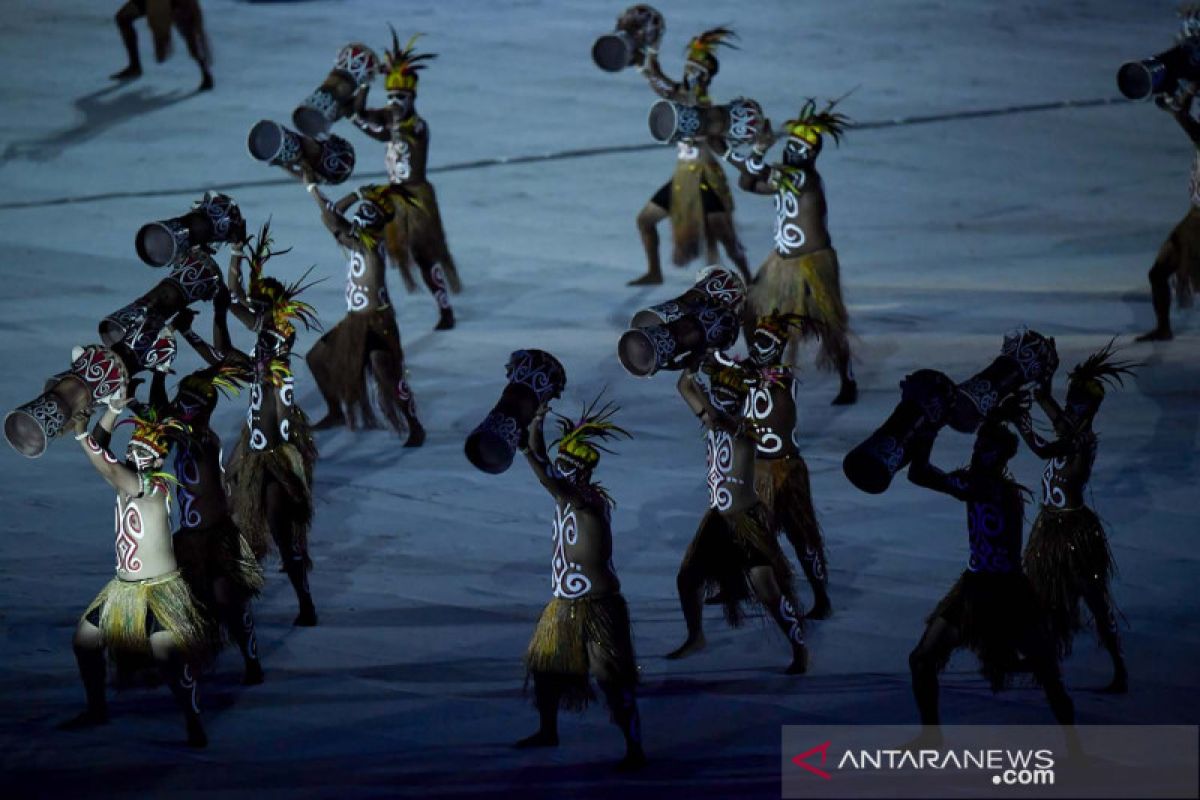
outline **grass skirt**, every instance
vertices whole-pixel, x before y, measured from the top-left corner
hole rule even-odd
[[[703,198],[704,188],[711,190],[721,199],[727,213],[733,214],[733,201],[723,169],[718,162],[706,163],[696,161],[678,161],[671,183],[671,194],[669,212],[673,235],[673,248],[672,261],[677,266],[684,266],[699,257],[712,237],[708,230]]]
[[[630,686],[636,685],[638,677],[627,604],[620,593],[605,596],[574,599],[553,598],[544,609],[528,646],[525,663],[529,674],[553,675],[560,680],[563,688],[559,705],[564,709],[581,710],[594,698],[588,678],[591,672]],[[593,663],[594,653],[603,663]]]
[[[757,459],[755,465],[755,485],[756,493],[768,510],[773,528],[777,534],[782,530],[791,542],[805,552],[812,552],[824,555],[824,541],[812,501],[808,468],[802,456],[797,455],[786,458],[770,459]]]
[[[454,262],[449,253],[436,196],[433,186],[430,182],[403,183],[404,189],[412,194],[419,205],[415,207],[401,201],[395,204],[395,212],[385,231],[386,248],[391,262],[398,268],[406,287],[411,293],[417,286],[411,270],[413,259],[429,264],[440,263],[445,273],[449,290],[454,293],[461,291],[461,282]]]
[[[1096,591],[1116,614],[1110,591],[1110,583],[1115,567],[1103,526],[1096,514],[1087,506],[1075,509],[1061,510],[1043,507],[1034,523],[1023,556],[1023,565],[1049,620],[1049,628],[1060,658],[1070,652],[1073,637],[1081,628],[1080,601],[1088,590]],[[1105,621],[1097,620],[1096,625],[1104,625]]]
[[[268,480],[275,480],[281,484],[288,499],[290,529],[288,533],[298,552],[303,553],[306,569],[311,569],[307,541],[313,510],[310,485],[311,471],[298,447],[290,443],[281,444],[270,450],[256,451],[239,442],[240,456],[227,468],[227,478],[234,519],[256,558],[261,559],[275,547],[268,522],[265,500],[265,491]]]
[[[753,320],[777,312],[805,315],[818,321],[823,329],[817,363],[821,369],[834,370],[849,357],[849,324],[840,286],[840,272],[836,252],[831,248],[791,258],[785,258],[774,250],[760,267],[750,287],[748,298]]]
[[[152,658],[149,635],[162,630],[173,635],[183,655],[189,663],[202,664],[212,656],[213,630],[201,611],[188,585],[178,570],[164,575],[145,580],[129,581],[114,577],[93,600],[83,615],[84,619],[99,610],[98,625],[103,643],[115,660],[143,661]]]
[[[394,310],[388,306],[370,311],[348,313],[337,325],[323,336],[322,340],[329,348],[330,357],[327,368],[330,384],[327,389],[337,396],[348,423],[353,429],[358,419],[367,428],[377,426],[373,406],[377,406],[392,427],[398,431],[404,429],[402,406],[395,387],[379,387],[371,369],[370,352],[381,348],[403,374],[404,356]]]
[[[1192,306],[1195,292],[1200,289],[1200,208],[1192,207],[1184,218],[1177,224],[1161,247],[1156,258],[1156,264],[1167,263],[1173,265],[1172,271],[1178,307],[1187,307]]]
[[[925,621],[929,624],[940,616],[958,630],[961,645],[975,653],[979,660],[981,673],[989,682],[994,692],[1006,687],[1010,675],[1016,671],[1019,663],[1019,643],[1043,625],[1043,618],[1029,577],[1020,572],[998,574],[965,571]],[[949,656],[947,652],[946,659],[936,665],[939,671],[944,668]]]
[[[245,600],[257,596],[264,585],[263,571],[248,542],[243,536],[229,515],[222,520],[204,529],[183,528],[173,535],[174,552],[180,571],[195,597],[211,614],[216,612],[216,604],[213,589],[214,582],[221,577],[229,582],[238,599]]]
[[[760,504],[741,512],[723,514],[711,508],[707,512],[681,563],[680,574],[694,574],[702,583],[705,595],[720,591],[727,622],[734,627],[739,627],[744,618],[743,604],[757,601],[749,583],[749,570],[765,565],[771,568],[781,592],[799,610],[800,606],[793,591],[793,572],[771,529],[766,508]]]

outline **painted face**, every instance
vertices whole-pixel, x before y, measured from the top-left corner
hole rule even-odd
[[[175,398],[171,410],[171,415],[187,423],[206,423],[210,417],[215,405],[206,398],[192,391],[185,389],[180,389]]]
[[[698,63],[688,60],[685,64],[683,76],[683,84],[686,89],[706,89],[710,81],[710,75],[708,70]]]
[[[161,467],[164,459],[150,446],[137,438],[133,438],[128,444],[126,456],[126,464],[137,471],[142,472]]]
[[[569,454],[560,452],[555,459],[555,468],[560,475],[575,484],[582,485],[590,482],[592,468]]]
[[[786,344],[785,340],[769,329],[757,328],[754,332],[751,342],[751,358],[757,366],[771,366],[781,362]]]
[[[805,140],[794,136],[789,136],[786,142],[783,153],[783,161],[787,166],[800,167],[809,163],[816,157],[817,148]]]
[[[408,117],[412,112],[415,99],[415,93],[411,90],[407,89],[389,90],[388,95],[387,103],[389,107],[399,112],[402,117]]]
[[[1066,413],[1077,422],[1090,422],[1097,412],[1104,398],[1103,387],[1098,386],[1093,382],[1086,383],[1075,381],[1069,385],[1066,398]]]
[[[375,203],[368,201],[362,201],[358,206],[352,219],[352,223],[362,229],[373,229],[383,224],[384,220],[383,210]]]

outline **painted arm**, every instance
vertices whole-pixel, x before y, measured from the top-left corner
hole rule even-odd
[[[558,496],[559,489],[555,471],[549,456],[545,442],[543,426],[548,407],[542,406],[537,411],[527,430],[527,445],[524,449],[524,453],[531,468],[540,483],[553,495]]]
[[[91,464],[110,485],[119,492],[128,496],[137,497],[143,495],[144,487],[136,472],[120,463],[105,445],[101,445],[91,434],[87,433],[87,419],[81,418],[76,421],[76,437]],[[121,411],[108,407],[97,425],[103,436],[111,437],[112,429]]]
[[[930,463],[931,451],[936,438],[929,436],[914,441],[910,448],[912,458],[908,470],[908,478],[913,484],[949,495],[963,501],[971,500],[970,484],[959,472],[947,473]]]
[[[252,331],[257,330],[259,323],[259,315],[252,309],[242,284],[241,268],[240,263],[245,256],[242,248],[235,245],[232,251],[226,283],[231,295],[232,300],[230,308],[236,318],[248,329]]]
[[[306,190],[313,196],[320,210],[322,222],[342,246],[353,249],[357,246],[352,233],[352,224],[345,218],[344,213],[359,197],[357,191],[342,198],[336,203],[331,202],[320,190],[316,183],[310,180],[312,173],[305,169]]]
[[[1026,413],[1016,418],[1016,425],[1020,435],[1032,452],[1040,458],[1049,460],[1068,453],[1071,448],[1071,441],[1065,437],[1058,438],[1053,441],[1048,441],[1034,430],[1030,415]]]
[[[741,189],[758,194],[770,195],[775,194],[776,189],[771,180],[774,170],[765,162],[765,156],[774,140],[774,135],[768,121],[758,136],[749,154],[740,153],[733,149],[723,137],[709,137],[708,144],[711,150],[737,170],[739,174],[738,184]]]
[[[651,89],[662,98],[678,102],[685,102],[689,99],[681,84],[672,80],[663,73],[657,57],[657,52],[647,48],[644,63],[640,70],[641,74],[646,77]]]
[[[714,406],[703,389],[696,380],[696,372],[690,365],[682,371],[677,382],[677,389],[687,405],[700,420],[704,427],[715,430],[719,429],[732,433],[736,433],[739,427],[737,421]]]
[[[367,109],[366,104],[366,99],[369,87],[364,85],[357,92],[353,100],[353,111],[351,119],[354,125],[365,134],[376,140],[386,142],[390,140],[390,132],[388,122],[388,114],[386,109]]]

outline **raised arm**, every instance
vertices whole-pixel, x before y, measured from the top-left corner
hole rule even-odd
[[[770,195],[775,193],[776,189],[771,180],[774,170],[765,161],[766,154],[774,140],[774,135],[768,122],[757,138],[749,154],[740,153],[733,149],[723,137],[709,137],[709,148],[739,172],[739,187],[746,191],[759,194]]]
[[[910,445],[911,462],[908,468],[908,478],[913,484],[947,494],[965,502],[971,499],[969,482],[957,472],[948,474],[930,463],[931,451],[935,440],[934,436],[922,436]]]
[[[1026,413],[1015,419],[1017,430],[1032,452],[1040,458],[1045,459],[1055,458],[1068,453],[1071,449],[1071,440],[1067,437],[1060,437],[1052,441],[1046,440],[1034,429],[1030,415]]]
[[[231,295],[230,309],[238,320],[248,329],[254,331],[259,327],[259,316],[251,307],[242,283],[241,262],[245,256],[242,245],[235,245],[232,250],[226,283]]]
[[[667,77],[662,70],[657,57],[657,51],[652,49],[646,49],[645,53],[644,62],[639,71],[645,76],[652,90],[662,98],[678,102],[686,102],[689,98],[682,85]]]
[[[353,110],[351,121],[357,128],[370,137],[379,141],[390,141],[390,136],[388,114],[386,109],[370,109],[366,107],[366,98],[370,86],[364,85],[359,88],[353,99]]]
[[[693,366],[689,365],[681,373],[677,383],[677,388],[685,402],[706,428],[724,430],[733,433],[738,429],[738,421],[715,407],[696,379],[696,372]]]
[[[97,425],[98,430],[106,441],[103,445],[91,434],[87,432],[87,418],[77,418],[75,427],[77,439],[91,464],[114,489],[128,496],[140,496],[144,490],[142,483],[135,471],[120,463],[107,447],[114,424],[120,413],[109,405]]]
[[[1193,101],[1200,87],[1195,84],[1190,84],[1170,95],[1161,95],[1155,98],[1156,105],[1171,113],[1179,125],[1188,135],[1194,144],[1200,147],[1200,123],[1192,116],[1191,109]]]
[[[357,192],[351,194],[344,197],[335,204],[328,199],[320,190],[316,183],[311,180],[311,173],[306,170],[305,177],[307,190],[313,197],[319,207],[322,221],[328,230],[333,234],[340,244],[346,247],[354,247],[355,243],[352,234],[352,225],[344,216],[345,210],[351,206],[358,198]]]
[[[559,489],[557,477],[546,447],[543,428],[545,417],[548,411],[548,406],[542,405],[536,413],[527,430],[527,444],[523,451],[530,466],[535,475],[545,488],[553,495],[557,496]]]

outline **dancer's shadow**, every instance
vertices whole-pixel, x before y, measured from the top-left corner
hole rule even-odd
[[[153,89],[143,86],[119,93],[126,85],[118,83],[75,99],[74,106],[82,115],[82,119],[70,127],[41,137],[11,142],[6,146],[0,161],[19,159],[42,162],[52,160],[69,148],[86,142],[122,122],[178,103],[192,96],[195,92],[177,91],[157,94]]]

